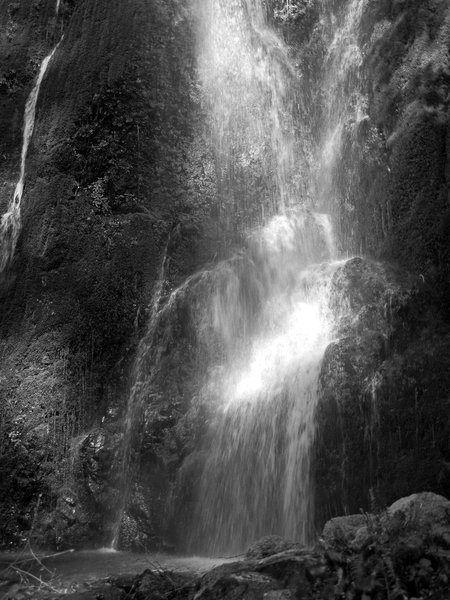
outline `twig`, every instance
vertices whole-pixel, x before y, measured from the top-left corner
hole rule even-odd
[[[40,561],[44,560],[48,558],[52,558],[66,554],[75,552],[75,550],[74,549],[70,549],[68,550],[67,550],[59,552],[52,554],[50,554],[40,557],[39,558]]]
[[[51,572],[50,569],[44,565],[41,559],[37,557],[30,545],[30,551],[36,562],[51,575],[53,576],[52,570]]]
[[[15,565],[19,565],[29,563],[35,561],[43,567],[52,574],[52,572],[41,562],[44,560],[55,557],[74,552],[74,549],[58,552],[53,554],[49,554],[41,557],[37,557],[28,542],[27,545],[32,556],[31,557],[19,558],[13,561],[0,572],[0,576],[4,575],[10,569],[14,569]]]
[[[14,566],[13,568],[21,578],[24,576],[27,578],[31,578],[39,582],[39,584],[44,586],[48,588],[52,591],[56,593],[60,593],[60,591],[38,577],[30,573],[19,568]]]

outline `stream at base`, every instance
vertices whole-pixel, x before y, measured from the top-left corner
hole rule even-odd
[[[24,570],[34,573],[45,580],[50,578],[53,586],[61,590],[74,591],[83,591],[98,582],[104,581],[111,577],[130,576],[137,575],[148,569],[162,569],[182,573],[201,574],[227,561],[226,559],[214,559],[197,556],[178,556],[159,553],[151,554],[138,554],[107,549],[97,549],[62,553],[56,554],[52,557],[47,554],[38,553],[38,558],[46,557],[44,562],[50,573],[39,569],[36,562],[31,555],[18,553],[0,553],[0,598],[3,597],[2,583],[8,584],[14,580],[10,570],[8,566],[17,561],[23,561],[29,558],[29,562],[24,563]]]

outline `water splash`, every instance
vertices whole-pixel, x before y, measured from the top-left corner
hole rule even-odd
[[[60,41],[51,52],[50,54],[46,56],[41,64],[40,70],[35,84],[26,102],[23,125],[23,139],[21,155],[21,164],[20,177],[7,210],[2,217],[0,227],[0,272],[4,270],[9,263],[13,258],[21,227],[21,204],[24,188],[26,168],[26,162],[29,146],[34,130],[37,103],[42,82],[46,73],[48,67],[59,45]]]
[[[215,407],[216,416],[210,428],[206,445],[207,458],[200,484],[191,548],[213,555],[241,552],[252,540],[267,534],[277,534],[307,542],[311,539],[313,523],[312,484],[310,469],[310,454],[315,432],[314,417],[317,400],[317,384],[323,353],[333,336],[333,323],[327,306],[332,275],[340,262],[311,263],[301,249],[311,247],[310,231],[303,229],[303,243],[299,243],[299,230],[291,236],[285,234],[287,222],[276,217],[259,232],[258,244],[252,247],[251,273],[229,268],[222,271],[222,282],[211,299],[212,324],[224,350],[223,362],[216,367],[202,392],[203,400]],[[254,290],[249,314],[248,297],[241,291],[249,286]],[[236,324],[243,321],[245,325],[236,336]],[[327,247],[326,240],[322,238],[321,250]]]

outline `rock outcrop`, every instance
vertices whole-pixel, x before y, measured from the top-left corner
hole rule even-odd
[[[320,378],[321,396],[317,417],[318,431],[315,463],[317,520],[320,527],[330,516],[386,506],[398,495],[411,493],[416,489],[429,489],[444,495],[450,483],[447,467],[449,458],[448,435],[448,388],[450,384],[445,366],[450,359],[450,340],[447,327],[440,321],[428,316],[433,309],[432,295],[422,282],[397,269],[362,259],[352,259],[335,273],[332,301],[341,326],[337,333],[337,341],[331,344],[325,354]]]

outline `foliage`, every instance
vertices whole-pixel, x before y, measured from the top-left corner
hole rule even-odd
[[[367,515],[367,539],[358,551],[349,547],[338,547],[325,544],[326,554],[330,571],[334,574],[336,580],[331,598],[345,598],[345,600],[407,600],[411,598],[442,600],[447,599],[448,584],[450,580],[450,549],[444,545],[437,543],[435,538],[419,538],[420,542],[404,536],[404,525],[399,524],[397,533],[385,513],[377,515]]]

